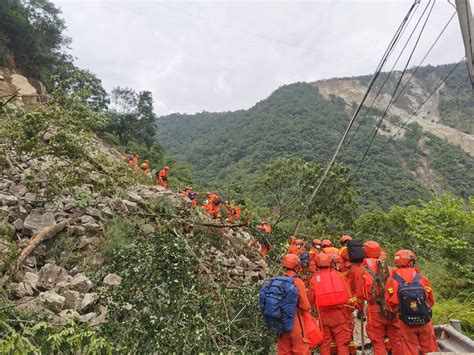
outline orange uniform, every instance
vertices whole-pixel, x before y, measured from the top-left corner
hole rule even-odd
[[[290,254],[299,255],[299,251],[298,247],[294,244],[291,244],[288,248],[288,254]]]
[[[373,350],[375,355],[383,355],[387,354],[385,340],[387,334],[391,345],[393,355],[403,355],[402,344],[402,335],[400,326],[400,322],[396,314],[392,320],[382,315],[376,300],[372,294],[372,286],[375,279],[363,268],[368,268],[377,274],[377,258],[366,258],[360,266],[360,271],[356,276],[356,295],[359,300],[366,300],[368,304],[367,315],[367,324],[366,328],[367,334],[371,341]]]
[[[272,233],[272,229],[268,222],[262,222],[261,224],[256,227],[258,229],[268,234]],[[268,246],[266,242],[265,242],[264,243],[260,243],[261,253],[264,258],[265,258],[267,254],[271,249],[269,244]]]
[[[168,184],[168,171],[167,169],[163,169],[159,171],[158,175],[155,180],[155,185],[160,185],[165,188],[167,188]]]
[[[350,309],[347,304],[331,307],[317,307],[317,302],[315,294],[315,289],[317,285],[315,281],[317,277],[322,277],[318,274],[328,272],[337,273],[346,292],[349,299],[351,298],[349,287],[345,278],[341,273],[335,270],[325,269],[321,269],[316,272],[314,277],[310,280],[309,293],[309,300],[314,309],[318,309],[319,317],[323,330],[323,341],[320,352],[321,355],[331,355],[331,342],[335,341],[338,355],[349,355],[349,346],[352,340],[353,328],[353,321]]]
[[[186,188],[184,192],[184,194],[187,198],[191,200],[191,208],[197,208],[197,200],[198,192],[193,191],[191,188]]]
[[[419,355],[421,349],[423,354],[439,351],[434,333],[432,321],[420,326],[413,326],[407,325],[402,321],[400,321],[400,325],[402,334],[402,348],[403,354],[410,355]],[[398,294],[398,288],[399,284],[393,277],[394,272],[399,275],[408,283],[412,282],[416,274],[420,274],[420,271],[414,267],[401,267],[393,270],[391,275],[387,281],[386,288],[385,297],[388,308],[393,312],[397,312],[399,303]],[[419,282],[424,286],[427,300],[430,307],[433,307],[434,303],[434,297],[432,287],[428,280],[424,275]]]
[[[298,304],[296,309],[294,326],[291,332],[283,333],[278,336],[277,349],[277,355],[290,355],[294,354],[303,355],[311,355],[310,343],[306,335],[305,325],[303,319],[303,314],[311,310],[310,302],[309,302],[304,283],[293,270],[287,270],[284,275],[286,276],[295,277],[294,284],[298,291]]]
[[[140,166],[140,167],[143,171],[146,174],[144,175],[148,175],[150,172],[150,167],[148,161],[143,162]]]
[[[228,216],[227,221],[231,221],[230,222],[240,218],[241,214],[241,209],[239,206],[233,207],[235,206],[230,206],[230,209],[228,206],[226,210]]]
[[[207,203],[203,205],[203,209],[204,208],[215,218],[220,218],[220,212],[222,205],[221,198],[217,195],[213,193],[207,193],[208,201]]]

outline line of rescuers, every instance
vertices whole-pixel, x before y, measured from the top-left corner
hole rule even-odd
[[[319,352],[323,355],[336,354],[357,354],[354,339],[354,318],[367,322],[365,329],[375,355],[380,355],[390,353],[394,355],[416,355],[438,351],[431,318],[434,301],[433,289],[429,281],[415,265],[417,258],[414,252],[407,250],[398,250],[394,256],[394,268],[388,266],[387,255],[382,249],[379,243],[372,241],[365,242],[353,240],[351,236],[343,235],[340,239],[340,248],[335,247],[331,241],[315,239],[309,243],[294,237],[289,237],[287,254],[282,259],[283,275],[272,278],[266,281],[259,295],[259,302],[262,315],[269,330],[277,334],[277,354],[311,354],[312,349],[320,346]],[[317,330],[321,332],[320,340],[311,339],[313,324],[307,323],[316,320],[310,315],[316,315]]]

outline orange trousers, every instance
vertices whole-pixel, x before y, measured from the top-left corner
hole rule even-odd
[[[421,349],[422,353],[425,354],[431,352],[439,352],[438,347],[436,339],[434,332],[433,325],[431,321],[425,325],[419,326],[411,326],[407,325],[400,321],[400,325],[403,337],[402,338],[402,346],[404,355],[419,355]],[[392,346],[393,349],[393,343]]]
[[[349,345],[352,339],[353,327],[353,321],[348,308],[344,306],[339,306],[334,308],[324,309],[320,309],[319,315],[323,330],[323,341],[320,352],[321,355],[330,355],[331,352],[330,347],[332,341],[336,342],[337,351],[338,355],[349,355]]]
[[[303,317],[299,315],[299,311],[297,309],[295,316],[295,320],[293,329],[291,332],[283,333],[278,336],[277,347],[277,355],[311,355],[310,342],[306,337],[306,333],[304,324]]]
[[[371,341],[374,352],[374,355],[385,355],[387,352],[385,341],[385,336],[387,335],[389,339],[393,355],[403,355],[402,344],[402,335],[400,327],[400,323],[398,317],[393,321],[390,320],[379,314],[379,308],[377,304],[369,304],[367,312],[367,323],[366,328],[367,334]]]

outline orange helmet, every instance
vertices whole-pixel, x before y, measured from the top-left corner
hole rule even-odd
[[[293,254],[288,254],[284,256],[281,263],[282,267],[287,268],[285,269],[295,270],[300,264],[300,259],[297,255]]]
[[[340,239],[341,246],[342,245],[344,245],[347,241],[352,240],[352,237],[348,235],[342,235]]]
[[[348,253],[348,249],[347,247],[343,247],[340,253],[340,255],[344,260],[349,261],[350,261]]]
[[[170,170],[170,167],[169,166],[165,166],[164,169],[165,170]]]
[[[326,239],[324,239],[321,244],[321,245],[323,248],[328,247],[329,247],[333,246],[332,242],[330,240]]]
[[[313,245],[320,245],[321,247],[321,240],[319,239],[315,239],[312,241]]]
[[[381,253],[382,249],[378,243],[374,241],[369,241],[365,243],[364,246],[366,257],[371,258],[379,258]]]
[[[294,236],[290,236],[288,240],[288,241],[290,244],[294,244],[296,240],[296,237]]]
[[[316,265],[319,267],[330,267],[331,263],[331,259],[330,255],[322,253],[318,253],[316,257]]]
[[[398,267],[406,267],[410,265],[410,263],[414,263],[416,260],[416,254],[413,252],[409,250],[401,250],[397,252],[396,252],[394,257],[395,265]]]
[[[304,245],[304,241],[301,239],[296,239],[295,242],[296,245]]]
[[[210,196],[211,194],[211,192],[207,191],[206,194],[206,196]]]

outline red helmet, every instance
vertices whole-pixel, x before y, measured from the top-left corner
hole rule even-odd
[[[394,257],[395,265],[398,267],[405,267],[410,266],[410,263],[414,264],[416,260],[416,254],[413,252],[409,250],[401,250],[397,252],[396,252]]]
[[[321,245],[322,243],[320,239],[315,239],[312,241],[313,245]]]
[[[352,237],[348,235],[342,235],[340,239],[341,246],[342,245],[344,245],[347,241],[352,240]]]
[[[281,263],[282,267],[292,270],[296,269],[300,264],[300,259],[297,255],[293,254],[288,254],[284,256]]]
[[[366,257],[371,258],[379,258],[382,251],[382,249],[378,243],[374,241],[369,241],[365,243],[364,246]]]
[[[330,255],[322,253],[318,253],[316,257],[316,265],[319,267],[330,267],[331,263],[331,259]]]
[[[170,167],[169,166],[165,166],[164,169],[165,170],[170,170]]]
[[[301,239],[296,239],[295,242],[296,245],[304,245],[304,241]]]
[[[326,239],[324,239],[321,244],[323,248],[328,247],[329,247],[333,246],[332,242],[330,240]]]

